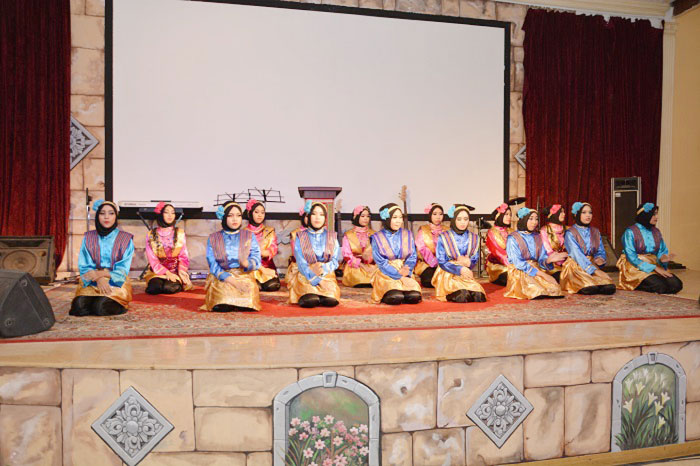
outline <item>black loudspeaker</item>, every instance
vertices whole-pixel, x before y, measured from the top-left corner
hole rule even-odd
[[[0,338],[14,337],[38,333],[50,329],[55,322],[55,317],[51,306],[45,294],[35,279],[29,273],[10,270],[0,270]]]
[[[40,284],[47,284],[51,282],[55,279],[55,249],[53,236],[5,236],[0,238],[0,269],[10,269],[30,273]]]
[[[626,228],[633,224],[635,219],[637,206],[641,203],[641,177],[632,177],[628,178],[611,178],[611,236],[613,249],[618,256],[621,254],[622,245],[621,238]]]

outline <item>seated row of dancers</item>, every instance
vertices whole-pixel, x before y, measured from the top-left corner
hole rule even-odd
[[[404,214],[398,204],[388,203],[379,210],[383,229],[377,232],[370,229],[371,212],[368,206],[355,207],[352,217],[353,228],[344,235],[341,248],[335,236],[326,229],[327,210],[323,203],[308,201],[300,212],[302,226],[291,233],[292,253],[286,277],[290,303],[304,307],[337,306],[341,295],[334,271],[342,267],[342,284],[351,287],[372,287],[371,303],[414,304],[422,300],[421,287],[435,287],[437,300],[461,303],[486,301],[486,293],[471,271],[478,259],[480,252],[478,235],[468,230],[471,206],[456,203],[448,211],[449,229],[442,226],[445,213],[441,205],[432,204],[426,209],[431,223],[420,228],[416,235],[402,227]],[[495,224],[487,236],[489,281],[506,287],[505,296],[522,299],[563,296],[563,292],[586,294],[611,294],[616,291],[612,281],[600,268],[607,260],[598,230],[590,226],[593,214],[591,204],[578,202],[571,207],[576,224],[567,229],[563,225],[565,210],[558,204],[547,209],[547,224],[538,231],[538,212],[524,207],[517,212],[517,228],[510,231],[511,207],[504,203],[494,211]],[[223,228],[209,236],[206,254],[209,265],[203,309],[209,311],[260,310],[260,291],[278,291],[281,285],[273,259],[279,250],[274,228],[264,225],[265,211],[262,203],[251,199],[244,209],[236,202],[228,202],[216,211]],[[111,201],[94,202],[96,229],[85,233],[79,256],[80,281],[70,311],[70,315],[117,315],[126,312],[133,292],[128,276],[134,252],[133,236],[117,228],[118,206]],[[656,226],[658,207],[648,203],[639,207],[635,224],[623,234],[624,253],[618,262],[621,288],[675,294],[683,287],[681,281],[667,271],[668,250]],[[184,230],[176,227],[175,209],[171,204],[159,203],[156,208],[157,226],[148,233],[146,252],[149,265],[145,277],[148,294],[170,294],[193,288],[188,273],[189,261]],[[249,223],[243,228],[244,217]]]

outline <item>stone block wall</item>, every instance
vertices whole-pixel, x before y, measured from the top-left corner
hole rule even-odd
[[[633,357],[652,351],[668,354],[682,364],[687,377],[686,440],[700,440],[700,341],[666,345],[399,364],[383,364],[314,368],[187,370],[128,370],[37,368],[0,368],[0,465],[53,464],[120,465],[121,461],[89,427],[130,385],[140,392],[175,428],[145,459],[143,465],[207,464],[272,465],[273,399],[287,384],[330,370],[362,382],[379,395],[381,415],[381,456],[383,465],[487,465],[610,452],[611,386],[616,372]],[[535,408],[500,449],[464,414],[490,383],[503,373]]]
[[[105,117],[104,113],[105,13],[104,0],[71,0],[71,43],[72,47],[71,80],[71,113],[100,142],[70,173],[70,206],[69,233],[66,254],[57,272],[77,272],[77,259],[82,237],[86,230],[85,188],[89,189],[93,200],[105,197]],[[484,0],[308,0],[309,3],[333,4],[351,7],[369,8],[503,21],[511,22],[510,131],[510,172],[509,191],[511,196],[525,196],[525,170],[512,158],[525,143],[525,136],[522,111],[522,96],[524,76],[523,24],[528,6]],[[193,270],[206,270],[204,254],[206,231],[212,232],[214,221],[187,221],[188,245],[193,260]],[[145,238],[145,230],[139,222],[123,222],[122,227]],[[132,269],[141,271],[145,265],[145,256],[138,251],[144,247],[142,243],[137,252]],[[276,260],[277,266],[286,266],[289,249],[282,247],[280,256]],[[289,205],[289,211],[296,211],[296,205]],[[281,222],[276,228],[285,229],[285,223]]]

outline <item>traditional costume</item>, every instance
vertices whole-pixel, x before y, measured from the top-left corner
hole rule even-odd
[[[635,290],[651,292],[662,294],[675,294],[682,290],[684,284],[675,274],[670,277],[664,277],[655,270],[657,266],[668,271],[668,249],[659,230],[651,222],[659,208],[650,202],[639,206],[637,210],[636,223],[625,230],[622,237],[623,253],[616,264],[620,271],[619,288],[627,290]]]
[[[494,217],[494,225],[487,233],[486,245],[489,251],[486,261],[486,270],[488,274],[490,282],[502,286],[506,286],[508,275],[508,267],[509,263],[506,248],[506,243],[509,233],[509,225],[504,224],[504,216],[510,210],[510,206],[506,203],[502,203],[493,213]]]
[[[551,283],[544,278],[538,275],[538,272],[546,272],[554,267],[547,262],[548,255],[542,244],[542,240],[539,234],[535,229],[529,231],[527,224],[531,215],[537,215],[535,210],[524,207],[518,210],[517,231],[512,232],[508,237],[506,244],[506,249],[509,263],[505,297],[524,299],[533,299],[541,297],[563,297],[560,286],[556,283]]]
[[[432,203],[423,210],[429,216],[429,224],[421,226],[416,233],[415,238],[416,247],[418,255],[414,272],[423,287],[433,288],[432,279],[437,269],[438,263],[436,256],[436,245],[440,234],[445,231],[442,225],[442,218],[444,210],[440,204]],[[433,223],[433,213],[439,209],[440,216],[436,223]]]
[[[255,235],[250,231],[241,227],[235,228],[230,227],[227,220],[228,216],[232,209],[237,209],[243,216],[243,210],[237,202],[230,201],[218,208],[216,213],[222,224],[222,229],[210,235],[207,244],[206,256],[209,266],[209,272],[205,284],[205,303],[200,309],[218,312],[227,312],[237,310],[249,311],[253,310],[257,311],[261,310],[259,291],[253,272],[260,266],[261,258],[259,246]],[[241,265],[241,261],[247,261],[246,268]]]
[[[468,278],[461,275],[464,266],[470,269],[477,263],[479,255],[479,239],[477,235],[467,229],[461,230],[457,228],[456,217],[461,212],[468,212],[473,209],[464,204],[455,204],[448,210],[447,215],[451,218],[450,229],[442,233],[438,240],[436,250],[439,267],[433,278],[433,285],[436,290],[435,298],[441,301],[448,301],[460,303],[469,302],[486,302],[485,292],[482,286],[472,276]],[[465,259],[469,261],[469,265],[460,264],[459,261]]]
[[[246,205],[245,216],[248,221],[246,229],[250,231],[255,235],[261,251],[262,262],[260,267],[252,273],[260,287],[261,291],[268,292],[278,291],[281,285],[273,258],[278,253],[278,246],[276,233],[274,228],[269,226],[264,226],[264,217],[262,223],[255,222],[253,215],[256,209],[262,208],[264,213],[264,207],[262,203],[251,198]]]
[[[169,223],[165,221],[163,214],[166,207],[175,208],[170,204],[159,202],[155,209],[157,226],[149,232],[146,243],[146,256],[149,264],[144,277],[147,284],[146,293],[151,294],[172,294],[184,290],[193,289],[188,277],[183,281],[182,275],[188,274],[189,260],[186,242],[185,231],[175,226],[175,220]],[[167,275],[168,273],[176,275],[176,281],[169,280]]]
[[[100,221],[100,214],[108,205],[113,209],[116,217],[118,213],[118,208],[116,204],[110,201],[96,200],[93,205],[93,209],[96,213],[95,218],[96,229],[88,231],[84,236],[79,255],[78,266],[81,277],[79,281],[69,314],[75,316],[82,316],[93,315],[100,316],[117,315],[125,313],[132,298],[132,288],[128,276],[134,252],[133,235],[124,231],[117,229],[118,223],[115,217],[114,225],[105,228]],[[103,279],[108,280],[109,292],[101,289],[97,282]]]
[[[285,277],[285,282],[288,289],[292,289],[295,280],[298,275],[298,267],[296,263],[295,253],[294,255],[296,236],[299,231],[306,229],[308,226],[308,216],[302,207],[299,212],[300,216],[300,227],[294,230],[290,234],[290,245],[291,253],[288,260],[288,265]]]
[[[413,278],[412,273],[417,260],[417,255],[413,235],[408,229],[400,228],[394,231],[391,227],[391,217],[396,212],[402,213],[400,207],[394,203],[390,203],[383,206],[380,210],[380,216],[382,220],[383,229],[372,236],[371,241],[374,262],[378,265],[378,269],[372,280],[372,288],[371,301],[376,304],[382,302],[386,304],[396,305],[403,303],[416,304],[422,300],[420,284]],[[404,276],[399,272],[404,266],[408,268],[408,274]]]
[[[290,295],[288,300],[292,304],[298,304],[302,307],[311,307],[322,306],[331,307],[339,304],[340,290],[336,280],[335,271],[339,264],[340,248],[335,234],[329,232],[325,225],[316,228],[312,222],[312,211],[317,207],[321,208],[327,219],[326,205],[319,202],[307,201],[304,209],[308,216],[308,227],[297,232],[294,242],[294,254],[298,268],[298,272],[292,283],[287,283]],[[317,263],[321,264],[322,273],[316,275],[311,266]]]
[[[357,206],[353,211],[352,223],[354,227],[345,233],[342,242],[342,253],[345,263],[343,270],[342,284],[349,287],[367,287],[371,286],[371,281],[378,268],[373,260],[370,239],[375,233],[369,226],[362,226],[359,222],[361,214],[364,212],[370,213],[369,207],[365,206]]]
[[[572,212],[576,223],[565,232],[565,246],[569,256],[565,261],[562,267],[561,278],[561,286],[563,291],[588,295],[597,294],[614,294],[615,286],[607,274],[600,276],[594,273],[600,268],[594,263],[595,259],[606,259],[606,254],[599,230],[581,222],[581,216],[583,208],[591,205],[587,203],[576,202],[572,207]]]
[[[548,254],[566,252],[564,235],[566,228],[560,219],[561,214],[564,212],[560,204],[555,204],[545,209],[542,216],[546,219],[546,225],[540,229],[540,235],[542,239],[542,243]],[[559,281],[561,270],[564,260],[553,263],[553,269],[547,272],[552,274],[557,281]]]

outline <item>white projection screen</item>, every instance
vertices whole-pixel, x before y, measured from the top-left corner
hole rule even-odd
[[[364,203],[376,211],[385,202],[396,202],[401,186],[407,184],[409,212],[422,213],[425,204],[463,202],[475,206],[477,213],[488,213],[505,198],[508,165],[509,103],[507,23],[302,4],[250,4],[167,0],[119,0],[108,2],[107,99],[107,195],[118,201],[180,200],[202,202],[206,211],[212,211],[218,194],[241,192],[253,187],[280,190],[285,204],[268,204],[268,211],[294,212],[303,204],[296,189],[300,186],[342,186],[343,212]]]

